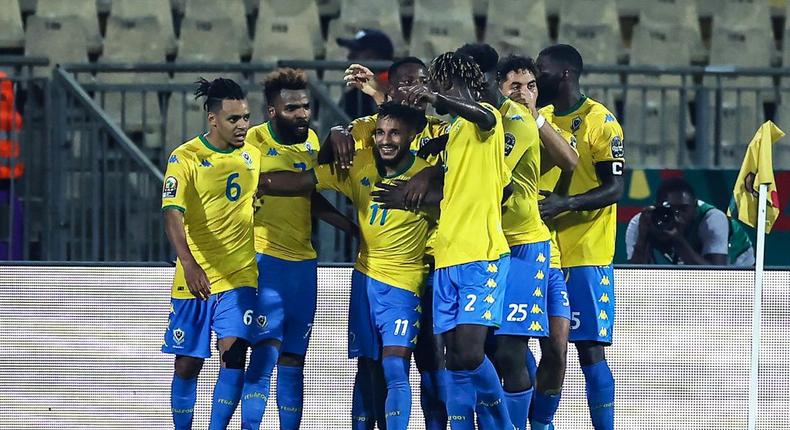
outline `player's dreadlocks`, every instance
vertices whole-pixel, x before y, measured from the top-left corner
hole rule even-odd
[[[271,106],[276,98],[280,96],[280,92],[284,89],[291,90],[303,90],[307,88],[308,84],[308,79],[307,75],[303,70],[290,68],[281,68],[270,73],[264,77],[263,83],[266,102]]]
[[[233,80],[224,78],[219,78],[209,81],[201,77],[194,83],[199,85],[194,93],[196,99],[205,97],[203,107],[206,112],[216,112],[221,109],[223,100],[242,100],[246,98],[246,95],[242,88]]]
[[[462,82],[471,90],[479,95],[485,91],[485,82],[484,77],[478,65],[469,57],[465,55],[460,55],[453,52],[447,52],[435,58],[431,63],[428,71],[429,79],[445,87],[450,87],[454,80],[458,80]]]

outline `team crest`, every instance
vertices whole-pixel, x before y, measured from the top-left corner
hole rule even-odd
[[[611,146],[612,156],[615,158],[622,158],[624,155],[624,150],[622,138],[619,136],[614,136],[611,141]]]
[[[177,179],[173,176],[168,176],[164,182],[162,194],[162,198],[172,198],[176,197],[178,184]]]
[[[173,341],[174,339],[176,345],[180,345],[184,342],[185,338],[185,334],[183,330],[179,328],[178,328],[173,331]]]
[[[244,160],[246,165],[248,169],[251,169],[253,164],[253,161],[250,155],[247,151],[243,151],[241,155]]]
[[[577,116],[572,120],[571,125],[571,131],[574,133],[579,130],[582,124],[582,120],[581,117]]]
[[[572,148],[576,149],[577,147],[577,141],[575,137],[576,136],[571,136],[570,142],[569,143]]]
[[[314,151],[313,147],[312,147],[311,143],[307,142],[305,145],[305,149],[307,150],[308,154],[312,155]]]
[[[515,145],[516,141],[515,136],[511,133],[507,132],[504,134],[505,140],[505,156],[509,156],[509,155],[512,151]]]
[[[264,315],[259,315],[256,319],[257,324],[261,329],[265,329],[268,325],[268,321],[266,316]]]

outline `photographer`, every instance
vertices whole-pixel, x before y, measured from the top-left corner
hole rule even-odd
[[[697,199],[694,191],[690,184],[682,178],[670,178],[661,183],[657,192],[656,205],[647,208],[632,218],[626,232],[626,244],[628,261],[633,264],[666,264],[750,266],[754,264],[754,252],[751,241],[746,233],[737,222],[729,219],[723,212],[709,204]]]

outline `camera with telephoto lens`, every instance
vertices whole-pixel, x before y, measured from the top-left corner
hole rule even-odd
[[[662,231],[670,230],[674,227],[675,223],[675,211],[670,207],[661,205],[655,208],[652,214],[652,220],[655,227],[659,230],[664,230]]]

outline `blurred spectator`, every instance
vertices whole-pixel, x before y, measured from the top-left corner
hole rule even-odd
[[[347,60],[362,63],[373,60],[383,61],[392,60],[394,49],[390,38],[383,32],[373,29],[361,29],[352,39],[338,38],[337,43],[348,50]],[[352,88],[343,94],[339,104],[352,119],[373,114],[378,111],[378,107],[374,99],[356,88]],[[384,72],[377,74],[376,78],[382,86],[387,84],[386,70]]]
[[[720,210],[709,204],[697,199],[694,191],[690,184],[682,178],[671,178],[661,183],[657,192],[655,206],[650,206],[632,218],[626,232],[626,244],[628,261],[633,264],[670,264],[754,266],[754,251],[751,241],[745,231],[737,221],[730,219]]]

